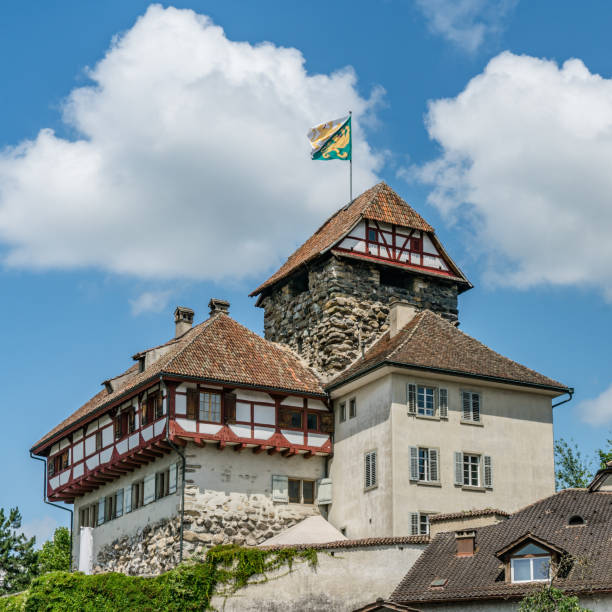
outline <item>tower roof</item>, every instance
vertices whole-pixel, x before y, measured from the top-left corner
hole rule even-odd
[[[453,279],[471,286],[468,280],[447,255],[435,237],[435,229],[392,189],[384,182],[380,182],[360,195],[347,205],[343,207],[326,220],[317,231],[300,246],[275,273],[249,295],[254,296],[260,294],[267,288],[290,275],[300,267],[332,248],[335,244],[348,234],[353,227],[363,219],[405,227],[426,232],[434,239],[438,248],[442,251],[454,274]]]

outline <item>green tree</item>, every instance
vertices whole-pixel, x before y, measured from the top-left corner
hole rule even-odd
[[[12,508],[6,514],[4,509],[0,507],[0,595],[26,589],[37,572],[38,554],[34,548],[35,538],[28,539],[24,534],[20,532],[22,518],[18,508]]]
[[[608,462],[612,461],[612,439],[607,439],[608,449],[597,449],[598,456],[600,463],[600,468],[604,468]]]
[[[554,587],[547,586],[529,594],[522,599],[519,608],[519,612],[590,612],[589,610],[580,606],[578,598],[574,596],[567,596],[560,590]]]
[[[554,447],[556,470],[556,484],[557,490],[567,488],[584,488],[589,484],[593,476],[593,472],[590,466],[590,462],[583,457],[575,442],[571,446],[562,438],[555,442]]]
[[[70,533],[68,528],[64,527],[60,527],[55,530],[53,539],[45,542],[39,553],[39,570],[41,574],[53,571],[70,571],[71,552]]]

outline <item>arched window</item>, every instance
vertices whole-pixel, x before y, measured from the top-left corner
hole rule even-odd
[[[578,515],[574,515],[570,517],[568,521],[568,525],[571,526],[583,525],[586,523],[585,522],[584,518]]]

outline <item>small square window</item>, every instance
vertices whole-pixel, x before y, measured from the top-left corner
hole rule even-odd
[[[356,417],[356,399],[354,398],[350,400],[349,405],[349,418],[352,418]]]
[[[317,414],[309,413],[307,415],[307,429],[310,431],[318,431],[319,427],[318,426],[318,421],[319,419]]]
[[[373,242],[377,242],[377,230],[372,228],[369,228],[368,231],[368,241]]]
[[[302,428],[302,413],[298,411],[291,411],[290,414],[290,426],[294,428]]]

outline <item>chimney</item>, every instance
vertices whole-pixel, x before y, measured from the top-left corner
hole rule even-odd
[[[174,312],[175,330],[175,338],[177,338],[185,333],[192,328],[194,315],[194,311],[189,308],[178,306],[177,307]]]
[[[456,546],[456,555],[459,557],[470,557],[474,555],[475,549],[475,545],[476,531],[459,531],[455,532]]]
[[[414,317],[416,313],[416,309],[412,304],[399,300],[393,300],[390,305],[390,337],[392,338],[408,324]]]
[[[210,309],[210,316],[221,312],[225,313],[229,313],[230,302],[224,300],[215,298],[211,298],[208,305]]]

